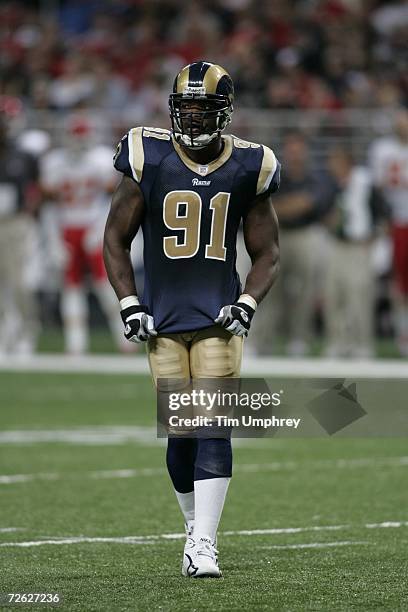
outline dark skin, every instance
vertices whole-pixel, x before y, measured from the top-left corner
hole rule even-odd
[[[137,295],[136,285],[130,255],[131,244],[139,229],[142,221],[145,209],[143,194],[139,186],[128,176],[124,176],[113,194],[111,206],[105,229],[103,252],[105,265],[109,280],[112,285],[119,300],[130,295]]]
[[[258,305],[275,282],[279,272],[279,239],[278,220],[272,204],[272,199],[269,195],[258,197],[253,203],[243,221],[244,238],[246,248],[251,260],[252,265],[246,279],[244,292],[252,296]]]
[[[113,195],[112,203],[105,230],[104,245],[104,260],[109,279],[119,300],[131,295],[137,295],[137,291],[130,256],[131,244],[140,227],[145,210],[144,198],[140,188],[132,179],[124,176]],[[278,274],[279,264],[278,222],[270,196],[260,196],[254,200],[243,222],[245,245],[252,262],[252,267],[247,277],[244,292],[249,294],[259,303],[274,283]],[[220,136],[204,148],[195,151],[183,146],[186,154],[195,162],[205,164],[218,157],[224,146]]]
[[[181,146],[185,154],[195,162],[199,164],[205,165],[218,158],[222,151],[224,145],[220,135],[219,137],[210,142],[207,146],[199,149],[195,149],[189,148],[181,144]],[[193,113],[193,116],[187,115],[186,119],[182,119],[183,127],[187,132],[189,128],[191,119],[193,123],[193,135],[199,135],[201,128],[200,121],[194,117],[194,113],[202,113],[205,109],[205,103],[198,101],[183,102],[183,109],[188,113]],[[204,129],[208,129],[209,133],[216,130],[215,119],[204,120]]]

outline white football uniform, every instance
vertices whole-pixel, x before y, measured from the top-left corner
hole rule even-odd
[[[59,219],[62,227],[89,228],[100,220],[101,214],[106,217],[109,198],[107,191],[112,188],[119,178],[119,174],[112,166],[112,151],[109,147],[97,146],[85,151],[78,151],[61,148],[50,151],[42,160],[41,175],[42,186],[47,190],[57,194],[59,209]]]
[[[43,188],[52,194],[55,201],[61,242],[63,275],[61,299],[61,312],[63,323],[66,349],[69,353],[78,354],[85,352],[89,346],[88,305],[85,286],[89,274],[92,281],[94,292],[106,316],[112,333],[121,350],[127,343],[123,335],[123,327],[117,313],[118,309],[117,300],[108,282],[103,260],[102,247],[104,228],[109,206],[110,194],[120,176],[112,164],[112,151],[109,147],[98,146],[83,151],[72,149],[56,149],[48,153],[42,160],[41,177]]]
[[[382,191],[388,204],[391,209],[392,220],[395,225],[408,225],[408,145],[393,137],[379,139],[373,143],[370,153],[370,163],[373,173],[374,182]]]

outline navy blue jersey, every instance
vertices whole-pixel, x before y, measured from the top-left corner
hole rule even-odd
[[[223,136],[224,147],[219,157],[207,165],[201,165],[192,161],[175,141],[168,130],[138,127],[133,129],[120,141],[114,160],[115,168],[138,183],[143,193],[145,205],[145,213],[142,225],[144,241],[144,265],[145,279],[143,301],[151,310],[158,333],[173,333],[197,330],[212,326],[222,306],[235,302],[240,295],[241,287],[236,268],[236,241],[239,224],[257,195],[274,191],[278,188],[280,166],[273,152],[266,146],[247,142],[230,135]]]

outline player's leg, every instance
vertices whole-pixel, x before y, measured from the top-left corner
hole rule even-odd
[[[4,272],[4,283],[2,290],[9,301],[6,311],[8,322],[4,333],[8,336],[8,350],[24,354],[33,353],[38,329],[37,306],[33,291],[27,281],[26,275],[27,259],[29,255],[29,241],[31,237],[33,219],[21,213],[4,222],[6,237],[3,266]]]
[[[176,497],[183,515],[187,533],[192,534],[194,527],[195,510],[194,497],[194,470],[197,448],[197,443],[196,439],[189,437],[174,436],[174,437],[169,436],[166,455],[166,462],[168,471],[173,484]]]
[[[10,247],[9,240],[8,224],[1,220],[0,225],[0,284],[1,288],[0,295],[0,356],[4,353],[8,353],[8,325],[9,295],[8,279],[10,267],[7,262],[7,259]]]
[[[194,518],[194,467],[196,451],[196,442],[194,438],[169,435],[166,459],[168,471],[173,484],[176,496],[185,521],[187,533],[192,530]],[[155,386],[160,385],[160,379],[180,379],[180,384],[176,385],[180,388],[190,384],[190,372],[188,344],[180,335],[175,334],[166,336],[159,336],[148,341],[148,356],[150,368]]]
[[[194,475],[195,505],[195,517],[194,534],[196,538],[206,537],[215,542],[219,523],[224,505],[227,492],[232,473],[232,450],[230,438],[202,438],[198,440],[198,444]]]
[[[290,265],[291,270],[287,279],[281,278],[287,285],[287,294],[289,298],[287,305],[290,313],[289,320],[289,340],[287,351],[291,356],[298,357],[305,355],[309,352],[313,306],[316,295],[316,280],[318,265],[318,258],[321,251],[321,234],[313,225],[305,228],[287,231],[286,243],[289,247],[287,256],[291,258]]]
[[[374,323],[373,319],[374,305],[374,278],[370,259],[371,251],[369,246],[364,244],[349,245],[348,253],[349,263],[345,262],[348,272],[345,276],[345,294],[348,305],[350,325],[348,331],[348,343],[351,356],[357,359],[365,359],[373,357],[373,337]]]
[[[344,310],[344,304],[347,297],[343,294],[346,290],[345,283],[345,278],[349,273],[349,269],[343,259],[343,251],[342,246],[336,238],[330,236],[328,248],[326,255],[326,267],[323,280],[322,288],[327,344],[325,350],[325,356],[332,358],[344,357],[345,345],[345,328],[347,323]]]
[[[194,474],[194,496],[195,502],[194,547],[185,554],[184,574],[196,577],[205,576],[221,576],[218,566],[217,553],[215,549],[216,535],[232,473],[232,451],[230,438],[203,438],[197,439],[197,453]],[[190,366],[193,379],[212,378],[230,378],[239,376],[242,358],[243,340],[220,328],[211,328],[197,333],[190,348]]]
[[[87,297],[82,282],[83,278],[84,254],[82,248],[82,242],[84,231],[82,228],[66,228],[63,232],[63,240],[67,255],[67,260],[65,266],[62,292],[61,297],[61,313],[64,331],[65,351],[71,354],[80,354],[85,353],[88,349],[89,343],[88,320],[88,310]]]

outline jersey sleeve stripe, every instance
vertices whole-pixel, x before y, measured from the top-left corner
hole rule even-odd
[[[129,145],[129,164],[132,171],[133,177],[139,184],[141,180],[143,172],[144,162],[144,152],[142,135],[143,127],[139,127],[137,128],[133,128],[129,133],[128,143]]]
[[[272,150],[264,145],[263,145],[263,156],[262,163],[258,178],[256,195],[259,195],[263,193],[268,189],[277,167],[277,161],[275,156]]]

